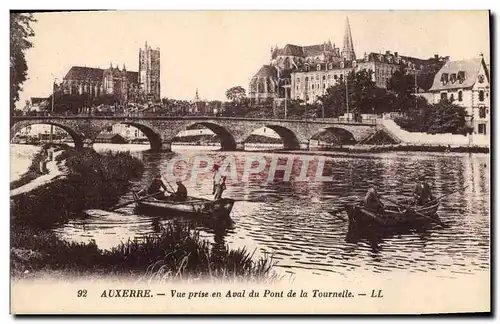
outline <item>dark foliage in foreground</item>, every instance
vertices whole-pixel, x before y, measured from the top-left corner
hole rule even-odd
[[[123,274],[139,276],[146,280],[161,281],[177,278],[183,279],[204,278],[241,279],[250,280],[271,279],[275,276],[271,271],[273,264],[272,258],[262,258],[256,261],[252,261],[252,255],[244,249],[230,250],[226,247],[221,249],[214,247],[207,241],[201,240],[197,231],[187,224],[174,223],[162,228],[160,234],[151,235],[144,238],[139,242],[129,240],[110,250],[100,250],[95,243],[71,243],[59,239],[52,232],[38,231],[28,228],[22,228],[12,229],[11,246],[12,274],[18,277],[28,273],[46,270],[63,270],[70,273],[112,274],[117,275]]]

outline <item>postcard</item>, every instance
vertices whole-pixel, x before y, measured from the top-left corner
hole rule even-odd
[[[11,314],[444,314],[491,313],[490,135],[491,131],[490,11],[122,11],[10,12],[10,230]]]

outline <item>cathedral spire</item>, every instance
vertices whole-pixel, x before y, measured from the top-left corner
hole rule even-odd
[[[344,39],[343,47],[341,57],[348,61],[352,61],[356,59],[355,53],[354,50],[352,38],[349,21],[348,17],[346,17],[346,21]]]

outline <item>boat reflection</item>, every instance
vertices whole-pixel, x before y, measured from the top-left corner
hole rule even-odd
[[[424,224],[420,226],[411,228],[389,228],[375,227],[359,226],[355,224],[349,224],[345,239],[346,243],[356,244],[362,242],[369,244],[373,253],[377,254],[383,252],[383,243],[388,240],[394,241],[394,239],[410,235],[414,237],[418,237],[422,248],[426,246],[427,242],[430,238],[432,231],[436,228],[436,224]]]

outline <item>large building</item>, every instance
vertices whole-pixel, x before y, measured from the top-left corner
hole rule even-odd
[[[152,99],[155,101],[160,101],[160,48],[153,49],[145,43],[145,48],[139,50],[139,80],[140,88],[147,97]]]
[[[137,101],[140,97],[154,101],[160,101],[160,53],[159,49],[152,50],[146,43],[145,48],[139,50],[139,72],[131,71],[127,71],[124,64],[121,70],[118,66],[114,67],[110,64],[109,68],[103,69],[90,67],[72,66],[62,81],[62,89],[64,93],[71,94],[87,94],[91,97],[95,97],[107,94],[115,95],[120,102]]]
[[[271,63],[263,66],[252,78],[249,85],[249,97],[252,102],[260,102],[271,99],[299,99],[309,103],[315,102],[319,97],[325,93],[327,88],[334,85],[352,71],[369,70],[373,72],[372,77],[377,87],[386,88],[387,82],[397,70],[402,70],[406,73],[418,73],[434,69],[433,76],[448,59],[437,56],[429,59],[421,59],[405,56],[401,56],[398,52],[392,53],[388,50],[385,54],[379,53],[365,53],[362,59],[357,59],[354,48],[349,20],[346,19],[342,51],[329,41],[322,44],[307,46],[301,46],[288,44],[283,48],[271,48]]]
[[[474,129],[474,133],[481,134],[490,134],[490,75],[488,67],[482,56],[474,59],[447,62],[439,71],[435,76],[433,84],[429,92],[434,103],[438,103],[441,99],[446,99],[465,108]]]

